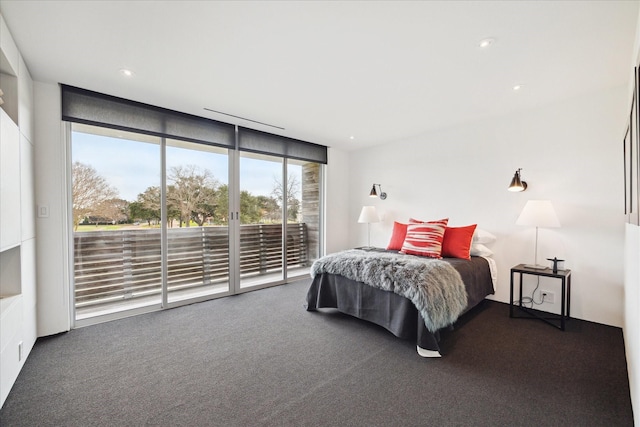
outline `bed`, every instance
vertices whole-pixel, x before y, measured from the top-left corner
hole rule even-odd
[[[418,354],[423,357],[440,357],[440,332],[446,328],[451,328],[460,315],[464,314],[495,291],[496,265],[492,258],[471,255],[470,260],[455,258],[432,259],[399,253],[395,251],[352,249],[323,257],[315,262],[311,269],[312,280],[306,299],[306,310],[315,311],[321,308],[334,308],[341,312],[376,324],[385,328],[397,337],[416,340]],[[418,294],[425,288],[427,293]]]

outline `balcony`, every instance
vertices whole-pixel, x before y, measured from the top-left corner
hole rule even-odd
[[[161,254],[161,233],[159,229],[121,229],[123,230],[79,232],[74,235],[75,304],[77,318],[85,318],[100,313],[119,311],[124,307],[138,307],[156,303],[161,300],[162,285]],[[184,298],[227,291],[229,282],[229,242],[228,227],[223,226],[171,228],[167,230],[167,287],[169,295],[182,295]],[[252,224],[240,226],[240,276],[242,280],[282,273],[282,224]],[[287,225],[286,248],[287,271],[302,271],[306,274],[310,263],[307,227],[306,223],[291,223]]]

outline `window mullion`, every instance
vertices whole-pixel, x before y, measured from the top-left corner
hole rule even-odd
[[[160,184],[161,206],[161,276],[162,298],[162,307],[166,308],[168,304],[168,244],[167,229],[168,223],[167,200],[167,190],[166,186],[167,182],[166,173],[166,138],[161,138],[161,153],[160,157],[161,161],[161,186]]]

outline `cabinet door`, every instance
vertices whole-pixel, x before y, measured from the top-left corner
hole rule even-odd
[[[20,173],[21,177],[20,186],[20,197],[21,201],[20,205],[21,231],[21,241],[35,238],[35,193],[34,160],[34,147],[24,135],[20,134]]]
[[[19,245],[21,234],[21,221],[20,214],[21,210],[20,191],[20,146],[19,131],[17,126],[1,108],[0,111],[0,251]]]

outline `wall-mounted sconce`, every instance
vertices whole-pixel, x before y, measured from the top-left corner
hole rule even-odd
[[[518,169],[517,169],[511,181],[508,191],[514,192],[518,192],[525,191],[527,188],[527,184],[526,182],[521,180],[520,174],[521,168],[520,168]]]
[[[380,184],[373,184],[372,189],[369,195],[369,197],[376,198],[374,197],[378,197],[382,200],[385,200],[387,197],[387,193],[383,192]],[[376,190],[376,186],[378,186],[379,192],[379,196],[377,191]]]

